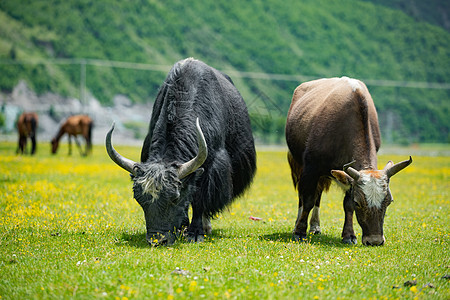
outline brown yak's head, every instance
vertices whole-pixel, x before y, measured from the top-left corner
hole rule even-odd
[[[390,160],[383,170],[364,170],[358,171],[348,166],[351,164],[344,165],[344,171],[336,170],[332,170],[331,172],[335,179],[347,189],[351,189],[351,196],[355,208],[355,212],[358,222],[362,229],[362,243],[365,245],[372,245],[376,246],[384,244],[385,240],[383,232],[383,227],[384,219],[387,207],[394,201],[389,188],[389,182],[391,177],[412,163],[412,157],[411,159],[395,164]]]

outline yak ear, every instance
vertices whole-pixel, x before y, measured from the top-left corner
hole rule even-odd
[[[201,176],[204,172],[204,168],[200,168],[196,170],[196,174],[197,176]]]
[[[383,171],[385,171],[391,168],[393,168],[391,167],[395,164],[391,161],[388,161],[388,162],[384,168],[383,167]]]
[[[182,180],[188,181],[192,180],[190,179],[197,180],[204,172],[204,168],[199,168],[192,173],[183,178]]]
[[[334,178],[346,189],[348,189],[351,185],[353,181],[353,180],[346,172],[339,170],[332,170],[331,173]]]

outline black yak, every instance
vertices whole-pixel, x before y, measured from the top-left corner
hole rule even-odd
[[[132,161],[119,155],[111,145],[112,128],[106,138],[106,147],[111,160],[132,174],[134,197],[144,210],[147,230],[146,240],[152,245],[173,243],[177,234],[184,226],[188,226],[186,234],[189,241],[202,241],[205,233],[211,232],[210,219],[220,212],[236,198],[243,193],[252,181],[256,168],[256,155],[249,117],[245,103],[229,77],[200,61],[190,58],[175,63],[162,85],[155,101],[148,132],[143,144],[140,163]],[[192,220],[189,224],[188,211],[189,205],[192,205]]]
[[[286,138],[289,151],[288,155],[294,186],[298,189],[299,207],[294,233],[294,239],[301,240],[306,238],[307,224],[309,213],[313,209],[310,225],[310,233],[320,233],[319,208],[322,191],[327,190],[333,177],[338,181],[345,190],[344,204],[345,220],[342,235],[343,243],[356,244],[356,238],[353,227],[353,211],[362,229],[362,242],[366,245],[384,245],[383,223],[387,206],[393,201],[389,188],[389,179],[411,163],[411,159],[395,164],[389,162],[383,170],[377,170],[377,152],[381,143],[377,114],[373,101],[365,84],[359,80],[343,77],[341,78],[323,79],[302,83],[294,92],[286,123]]]

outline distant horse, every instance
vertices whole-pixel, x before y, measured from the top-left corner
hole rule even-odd
[[[85,115],[75,115],[68,118],[61,126],[56,136],[51,140],[52,148],[52,152],[54,155],[57,151],[59,145],[59,141],[64,134],[68,133],[69,145],[69,155],[73,154],[72,153],[72,143],[71,139],[73,136],[80,152],[80,155],[85,156],[91,152],[92,148],[92,135],[93,121],[89,116]],[[81,146],[77,138],[77,135],[82,135],[86,142],[86,147],[84,152],[82,151]]]
[[[30,138],[32,143],[31,155],[35,154],[36,150],[36,134],[38,123],[38,115],[33,112],[28,113],[22,113],[19,117],[17,123],[18,135],[19,133],[18,147],[16,152],[21,154],[26,153],[26,149],[27,139]]]

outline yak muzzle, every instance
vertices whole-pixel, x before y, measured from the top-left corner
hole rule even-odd
[[[362,241],[363,245],[370,246],[380,246],[384,244],[385,243],[385,239],[383,235],[372,235],[368,236],[363,236]]]
[[[175,241],[175,235],[169,232],[165,233],[154,232],[152,233],[147,233],[146,239],[150,246],[155,246],[153,247],[161,246],[166,245],[164,246],[172,245]]]

